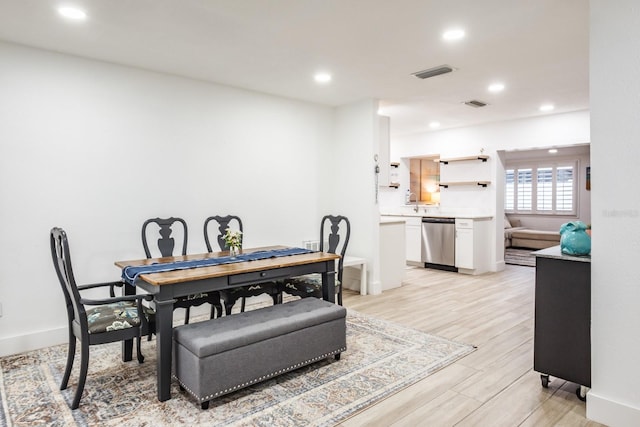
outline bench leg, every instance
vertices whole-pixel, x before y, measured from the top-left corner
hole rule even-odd
[[[201,409],[206,410],[210,407],[209,406],[210,401],[205,401],[207,402],[202,402],[201,405]]]
[[[334,356],[335,360],[338,360],[339,361],[341,357],[341,353],[336,354]]]

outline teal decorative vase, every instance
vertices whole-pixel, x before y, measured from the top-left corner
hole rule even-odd
[[[560,229],[561,239],[560,238],[561,252],[568,255],[589,255],[591,250],[591,237],[586,233],[587,225],[580,221],[576,221],[563,224]]]

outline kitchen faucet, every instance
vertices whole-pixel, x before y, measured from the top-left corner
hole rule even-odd
[[[418,199],[413,192],[410,192],[409,195],[409,201],[410,203],[411,199],[412,194],[415,198],[415,207],[413,209],[416,214],[419,210],[418,201]]]

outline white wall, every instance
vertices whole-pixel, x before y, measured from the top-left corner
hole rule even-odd
[[[588,110],[572,113],[544,115],[538,117],[410,135],[395,138],[391,142],[391,161],[399,161],[404,158],[417,156],[438,155],[445,158],[468,156],[483,153],[491,156],[486,165],[480,162],[467,162],[441,167],[441,180],[468,180],[475,176],[483,180],[487,179],[493,183],[486,188],[476,187],[452,187],[441,191],[441,211],[457,214],[476,213],[494,216],[492,223],[492,232],[493,240],[490,244],[494,249],[491,261],[493,271],[499,271],[503,266],[503,228],[504,168],[502,150],[531,149],[590,143],[589,114]],[[408,162],[402,160],[400,168],[401,187],[397,190],[389,189],[381,193],[381,210],[404,204],[404,195],[408,187]],[[393,128],[393,117],[390,124]]]
[[[590,48],[592,155],[592,220],[594,237],[592,244],[592,388],[587,397],[587,417],[611,426],[640,426],[640,365],[637,358],[640,353],[640,286],[637,263],[640,255],[640,193],[634,188],[638,181],[638,160],[640,156],[640,79],[640,9],[637,0],[622,0],[616,1],[592,0],[590,4],[591,24]]]
[[[369,293],[381,293],[378,268],[379,260],[378,249],[379,245],[378,212],[375,202],[374,165],[373,156],[377,149],[379,118],[377,114],[378,105],[375,100],[365,100],[335,109],[335,123],[333,144],[330,150],[326,150],[321,166],[323,178],[338,177],[332,186],[322,187],[328,192],[324,198],[329,200],[330,213],[346,215],[351,221],[351,236],[348,247],[347,254],[367,259],[369,288]]]
[[[0,250],[0,302],[4,311],[0,321],[0,355],[66,341],[64,301],[50,259],[48,232],[55,225],[68,230],[76,277],[80,283],[117,279],[120,273],[113,265],[113,261],[143,257],[140,235],[141,222],[150,217],[181,216],[190,224],[189,253],[205,252],[201,228],[205,217],[214,214],[234,213],[244,218],[246,246],[274,244],[300,245],[302,240],[317,239],[320,216],[336,208],[353,215],[353,248],[366,247],[371,243],[366,230],[372,227],[365,207],[350,208],[363,200],[372,200],[366,192],[374,184],[359,165],[353,177],[348,167],[372,139],[370,106],[357,105],[352,116],[330,108],[207,83],[7,44],[0,42],[0,148],[0,221],[3,225],[3,244]],[[333,132],[336,113],[338,121],[362,118],[345,131]],[[357,135],[357,149],[350,148],[348,135]],[[319,159],[332,160],[336,155],[341,169]],[[375,251],[362,249],[365,255]]]

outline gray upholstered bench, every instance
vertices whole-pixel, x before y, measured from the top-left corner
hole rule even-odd
[[[346,308],[315,298],[304,299],[201,322],[175,327],[173,337],[173,375],[184,389],[198,400],[204,409],[208,408],[210,400],[250,385],[332,356],[339,360],[341,352],[346,350]]]

